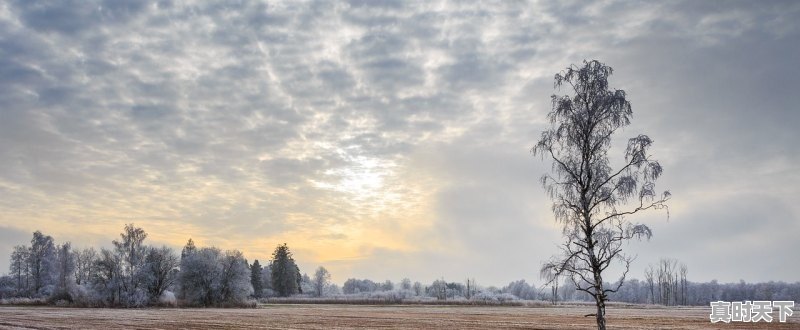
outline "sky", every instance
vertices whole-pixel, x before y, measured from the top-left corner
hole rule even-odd
[[[629,243],[625,250],[637,256],[629,276],[642,279],[645,266],[665,256],[686,263],[690,281],[799,281],[798,237],[800,233],[800,91],[800,1],[543,2],[507,1],[286,1],[68,1],[46,2],[14,0],[0,2],[0,273],[7,272],[12,246],[28,243],[36,229],[77,247],[109,247],[127,222],[146,229],[149,243],[180,248],[190,237],[199,245],[242,250],[249,260],[268,260],[276,245],[287,242],[303,273],[324,265],[338,284],[349,278],[464,281],[468,276],[481,285],[503,285],[518,278],[541,285],[538,268],[557,251],[563,238],[539,179],[551,166],[529,152],[548,123],[551,97],[555,73],[594,58],[614,68],[611,87],[627,91],[633,110],[632,124],[612,138],[612,164],[621,161],[620,153],[629,137],[647,133],[655,142],[650,152],[665,167],[656,189],[672,191],[669,212],[649,212],[629,219],[649,225],[655,234],[650,241]]]

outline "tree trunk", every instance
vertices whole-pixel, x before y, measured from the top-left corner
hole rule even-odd
[[[605,303],[602,299],[598,298],[596,302],[597,302],[597,311],[596,318],[597,322],[598,330],[605,330],[606,328],[605,311]]]

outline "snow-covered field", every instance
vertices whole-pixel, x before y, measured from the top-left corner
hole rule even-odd
[[[128,328],[149,328],[172,329],[177,328],[222,329],[266,328],[271,329],[336,329],[359,328],[406,329],[587,329],[594,326],[593,317],[583,317],[592,310],[584,307],[539,308],[520,307],[410,306],[301,305],[279,304],[275,305],[262,305],[255,309],[89,309],[73,308],[0,306],[0,328],[70,328],[93,329]],[[640,329],[644,328],[687,329],[800,329],[800,316],[789,317],[789,323],[748,323],[710,324],[708,317],[708,308],[613,308],[608,311],[609,329]]]

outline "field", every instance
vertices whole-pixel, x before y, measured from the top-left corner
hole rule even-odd
[[[297,305],[280,304],[276,305],[263,305],[255,309],[85,309],[73,308],[5,306],[0,307],[0,328],[20,329],[67,328],[94,329],[143,328],[173,329],[178,328],[223,329],[265,328],[270,329],[338,329],[361,328],[405,329],[589,329],[594,326],[593,317],[583,317],[591,309],[582,307],[541,308],[519,307],[418,306]],[[788,318],[788,323],[777,323],[777,316],[773,323],[725,323],[710,324],[708,317],[709,308],[656,308],[650,309],[617,307],[608,310],[609,329],[800,329],[800,318],[796,315]]]

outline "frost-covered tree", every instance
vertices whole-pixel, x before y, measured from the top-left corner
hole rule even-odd
[[[217,293],[219,292],[220,278],[223,271],[221,262],[222,252],[216,248],[200,248],[195,251],[185,254],[181,260],[179,280],[180,278],[181,295],[186,300],[185,303],[191,306],[213,306],[218,302]]]
[[[16,288],[15,279],[11,276],[4,275],[0,277],[0,299],[10,298],[16,295]]]
[[[612,263],[619,262],[624,268],[619,284],[623,283],[632,258],[622,252],[622,242],[634,238],[650,238],[651,232],[647,226],[629,222],[626,217],[647,209],[664,209],[670,193],[656,194],[655,182],[662,172],[662,166],[647,152],[653,142],[647,135],[639,135],[628,140],[623,165],[613,168],[608,156],[612,135],[619,129],[628,125],[633,112],[625,91],[609,88],[608,78],[612,73],[612,68],[594,60],[586,62],[580,67],[574,65],[555,75],[555,88],[569,88],[570,95],[552,96],[552,111],[547,115],[552,127],[543,132],[540,139],[531,151],[536,155],[552,161],[552,173],[542,176],[542,184],[554,203],[553,210],[556,220],[563,225],[564,242],[561,255],[544,264],[543,268],[568,276],[574,280],[577,289],[592,296],[596,303],[596,318],[598,329],[605,329],[605,304],[608,292],[615,292],[618,288],[604,287],[603,273]]]
[[[251,275],[249,266],[242,253],[237,250],[228,250],[224,255],[220,261],[222,265],[222,270],[219,281],[219,303],[239,304],[245,302],[249,296],[253,293],[253,288],[251,282]]]
[[[412,285],[411,280],[407,278],[403,278],[400,283],[400,288],[403,290],[408,290],[410,291],[412,289]]]
[[[55,284],[56,286],[54,294],[60,295],[70,300],[73,298],[69,297],[69,292],[75,285],[74,279],[75,265],[76,265],[70,242],[66,242],[58,247],[56,257],[57,261],[56,266],[56,280]]]
[[[179,261],[173,249],[165,246],[159,248],[153,247],[147,247],[143,265],[138,274],[140,280],[147,292],[150,302],[156,302],[162,295],[177,279]]]
[[[56,249],[52,236],[42,234],[39,230],[33,233],[29,255],[30,273],[32,281],[32,286],[31,290],[33,295],[44,296],[49,296],[52,292],[56,276]]]
[[[435,297],[439,300],[446,300],[448,295],[447,294],[447,284],[443,278],[439,280],[435,280],[428,288],[427,294],[430,296]]]
[[[119,268],[120,273],[121,295],[122,303],[126,305],[141,305],[147,303],[148,298],[146,291],[141,285],[147,275],[141,273],[147,248],[144,242],[148,234],[141,228],[137,227],[132,224],[126,224],[123,231],[120,235],[120,239],[112,241],[114,247],[114,251],[120,261]]]
[[[257,258],[250,267],[251,280],[251,284],[253,288],[253,297],[262,297],[263,293],[264,284],[262,278],[262,274],[263,268],[260,264]]]
[[[87,284],[94,272],[94,266],[95,262],[98,257],[97,252],[93,247],[74,251],[75,269],[74,275],[76,284],[80,285]]]
[[[29,259],[30,249],[24,245],[14,246],[14,248],[10,258],[10,276],[12,276],[15,282],[15,294],[18,296],[26,295],[28,293],[30,285],[30,266]]]
[[[324,295],[326,288],[330,282],[331,276],[327,269],[321,266],[316,269],[312,282],[313,284],[313,291],[315,296],[320,297]]]
[[[421,283],[417,281],[418,282],[414,282],[413,287],[414,294],[417,296],[421,296],[424,292],[424,288],[422,284]]]
[[[302,277],[298,268],[286,243],[278,245],[273,253],[270,265],[271,271],[272,289],[280,296],[285,297],[297,293],[302,293],[301,285],[302,281]]]
[[[300,283],[300,288],[299,293],[307,293],[314,294],[314,284],[310,276],[306,273],[305,273],[301,276]]]
[[[394,289],[394,283],[390,280],[386,279],[380,286],[380,290],[383,291],[390,291]]]
[[[524,279],[516,281],[510,282],[507,286],[502,289],[502,292],[512,294],[520,299],[527,300],[533,300],[537,299],[537,292],[536,288],[532,285],[527,283]]]
[[[99,256],[95,261],[93,268],[94,272],[90,280],[93,299],[105,305],[111,306],[120,305],[122,293],[123,292],[121,262],[120,257],[110,250],[101,247]]]
[[[380,285],[368,279],[358,280],[360,279],[351,278],[346,280],[342,288],[343,294],[352,294],[366,292],[372,292],[380,290]]]
[[[216,247],[196,249],[185,254],[181,260],[179,278],[182,297],[187,305],[194,306],[208,306],[235,305],[244,302],[252,292],[252,286],[250,282],[250,270],[241,252],[235,250],[223,252]]]

